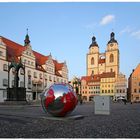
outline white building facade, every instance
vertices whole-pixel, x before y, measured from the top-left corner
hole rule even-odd
[[[62,83],[68,83],[68,70],[66,62],[60,63],[52,58],[51,54],[47,56],[41,54],[32,50],[28,34],[27,34],[24,41],[25,42],[24,46],[21,45],[1,36],[0,37],[0,102],[4,102],[7,98],[8,77],[8,65],[10,65],[12,61],[19,64],[20,60],[23,65],[24,63],[25,69],[25,80],[26,96],[26,100],[28,101],[35,100],[39,100],[40,98],[40,94],[44,89],[46,87],[51,85],[52,84],[57,82]],[[23,87],[24,85],[24,73],[22,69],[20,69],[19,72],[19,87]],[[10,71],[9,83],[9,87],[15,86],[14,85],[14,69],[13,67]]]

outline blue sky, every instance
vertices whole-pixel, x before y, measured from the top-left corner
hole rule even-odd
[[[140,2],[127,2],[123,3],[115,2],[99,2],[101,3],[93,2],[75,2],[73,3],[65,2],[49,3],[51,2],[37,3],[31,3],[27,2],[21,3],[4,3],[0,2],[0,35],[10,39],[20,44],[24,44],[24,40],[26,33],[26,28],[28,28],[32,47],[32,49],[46,55],[52,54],[53,58],[58,60],[60,62],[66,61],[69,71],[69,76],[70,80],[74,75],[80,77],[86,75],[86,55],[89,50],[89,46],[91,43],[91,39],[93,35],[95,36],[100,49],[100,52],[104,52],[106,49],[106,45],[110,38],[110,34],[113,30],[115,33],[115,37],[119,44],[120,54],[120,71],[128,77],[132,71],[140,62],[140,21],[139,17],[140,9]]]

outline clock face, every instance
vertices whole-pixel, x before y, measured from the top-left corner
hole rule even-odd
[[[111,43],[110,45],[112,48],[113,44],[113,43]]]

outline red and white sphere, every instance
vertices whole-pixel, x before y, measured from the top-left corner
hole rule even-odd
[[[77,96],[73,89],[71,85],[67,84],[63,84],[57,83],[50,86],[50,87],[45,89],[41,97],[42,105],[43,109],[49,113],[54,116],[64,116],[72,111],[73,111],[76,106],[78,101]]]

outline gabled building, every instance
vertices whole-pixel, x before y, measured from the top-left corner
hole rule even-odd
[[[16,63],[22,62],[25,66],[25,75],[26,99],[29,100],[37,100],[40,98],[40,94],[43,90],[46,87],[56,82],[67,83],[68,81],[68,70],[66,62],[61,63],[56,60],[53,59],[51,54],[47,55],[40,54],[40,53],[33,50],[30,44],[30,41],[28,33],[25,37],[24,44],[25,45],[21,45],[8,39],[4,37],[0,36],[0,87],[0,102],[2,102],[7,99],[7,95],[8,77],[8,65],[13,61]],[[13,68],[10,72],[10,80],[9,85],[10,87],[14,86],[14,70]],[[23,71],[24,70],[20,69],[19,80],[19,86],[23,86],[24,85],[23,81]]]
[[[129,79],[128,80],[128,97],[131,102],[140,102],[140,64],[138,64],[138,65],[133,71],[130,75]]]
[[[94,75],[92,76],[85,76],[81,77],[81,90],[82,96],[84,101],[92,101],[95,95],[99,95],[100,93],[100,78],[101,80],[100,75]]]
[[[121,73],[120,73],[116,79],[115,88],[116,92],[115,93],[115,98],[116,100],[124,98],[125,99],[127,99],[127,79],[125,75]]]

